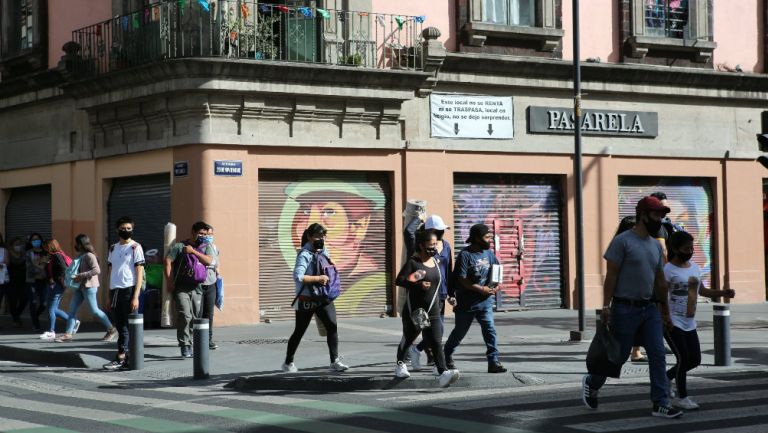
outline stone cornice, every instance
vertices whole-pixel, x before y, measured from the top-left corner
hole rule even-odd
[[[646,65],[605,63],[582,63],[582,80],[585,90],[621,93],[635,93],[742,99],[764,101],[768,96],[768,75],[752,73],[735,73],[689,68],[665,67]],[[458,83],[474,83],[480,85],[505,85],[541,88],[570,88],[574,65],[569,61],[483,54],[448,53],[438,78],[441,84]]]

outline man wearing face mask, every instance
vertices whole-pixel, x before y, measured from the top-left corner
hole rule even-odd
[[[486,353],[489,373],[503,373],[507,371],[499,361],[500,354],[497,347],[493,310],[496,292],[502,288],[498,285],[492,287],[490,275],[491,266],[500,264],[497,258],[490,248],[494,237],[489,227],[483,224],[476,224],[471,227],[469,237],[466,241],[470,245],[462,250],[457,259],[454,271],[457,283],[455,290],[457,304],[455,308],[455,326],[446,343],[444,349],[447,369],[456,369],[452,356],[455,350],[467,333],[473,321],[477,320],[480,325],[483,338],[487,348]]]
[[[177,338],[181,356],[185,358],[192,358],[192,345],[193,319],[200,316],[203,289],[201,284],[183,285],[177,281],[178,273],[186,254],[194,255],[198,261],[207,267],[213,263],[214,250],[211,244],[207,243],[208,231],[211,227],[205,222],[199,221],[192,225],[190,238],[184,241],[175,243],[169,250],[165,259],[164,270],[167,290],[173,294],[176,307],[176,316]]]
[[[667,284],[663,271],[664,260],[661,247],[653,236],[660,230],[663,218],[670,210],[655,197],[645,196],[636,206],[636,223],[634,227],[614,237],[604,255],[607,263],[607,269],[604,285],[604,301],[602,323],[606,324],[615,338],[619,341],[623,359],[627,358],[637,334],[648,353],[651,388],[652,416],[667,418],[676,418],[682,415],[681,411],[670,406],[663,336],[663,328],[669,329],[671,325],[668,302]],[[588,374],[582,378],[582,401],[589,408],[596,409],[598,405],[598,392],[607,379],[604,375]],[[659,309],[653,299],[660,305]]]

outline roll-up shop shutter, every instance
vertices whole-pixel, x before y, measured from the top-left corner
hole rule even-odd
[[[52,238],[52,218],[51,185],[41,185],[36,186],[15,188],[11,190],[10,198],[5,211],[6,224],[5,231],[5,240],[9,241],[17,236],[24,238],[35,231],[45,239]]]
[[[630,176],[621,176],[619,180],[619,221],[626,216],[634,216],[637,203],[641,198],[655,192],[664,192],[667,197],[671,211],[668,215],[672,222],[681,226],[694,237],[694,255],[692,260],[700,266],[702,273],[702,281],[707,287],[711,287],[712,259],[712,230],[714,218],[710,180],[703,178],[669,178]]]
[[[454,178],[454,250],[458,253],[463,248],[471,226],[478,223],[486,224],[494,230],[495,241],[492,247],[504,268],[502,296],[499,308],[530,308],[534,309],[559,308],[563,306],[562,243],[562,200],[560,180],[557,176],[498,174],[475,174],[457,173]]]
[[[170,176],[167,172],[162,174],[117,178],[113,178],[108,204],[108,237],[110,246],[119,241],[114,225],[117,219],[123,216],[131,216],[135,221],[134,240],[141,244],[145,252],[156,248],[162,256],[164,228],[171,218],[171,211]]]
[[[374,316],[391,309],[391,238],[390,191],[387,174],[383,173],[323,172],[261,171],[259,181],[259,292],[261,320],[293,318],[293,310],[290,304],[296,294],[292,274],[303,231],[312,223],[321,223],[328,231],[325,245],[340,274],[342,293],[334,303],[339,316]]]

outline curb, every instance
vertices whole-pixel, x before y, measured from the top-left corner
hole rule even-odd
[[[7,345],[0,345],[0,359],[8,361],[41,365],[60,367],[83,368],[94,368],[96,360],[102,358],[91,355],[85,355],[80,353],[64,351],[61,352],[41,349],[33,349],[23,348]]]

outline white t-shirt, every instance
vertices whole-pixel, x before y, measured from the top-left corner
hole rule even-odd
[[[119,243],[112,245],[108,258],[108,262],[111,266],[110,285],[111,289],[134,287],[136,286],[137,273],[136,268],[137,265],[143,265],[145,261],[143,250],[141,245],[132,240],[128,243],[123,245]]]
[[[671,263],[667,263],[664,267],[664,272],[669,288],[669,300],[671,319],[674,326],[685,331],[691,331],[696,329],[696,320],[692,317],[686,317],[687,313],[688,301],[689,279],[695,278],[696,282],[696,290],[697,296],[701,285],[701,272],[699,266],[693,262],[689,262],[691,267],[685,268],[678,267]],[[693,279],[689,282],[693,283]]]

